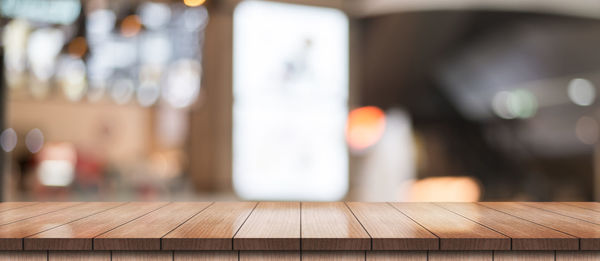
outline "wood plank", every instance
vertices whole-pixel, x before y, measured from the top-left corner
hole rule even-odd
[[[0,260],[21,261],[47,261],[47,252],[45,251],[0,251]]]
[[[174,261],[238,261],[238,251],[174,251]]]
[[[1,202],[0,205],[0,212],[3,212],[8,210],[15,209],[27,206],[32,206],[30,205],[39,204],[36,202]]]
[[[108,251],[49,251],[48,256],[48,261],[111,261],[111,253]]]
[[[112,251],[112,261],[173,261],[173,253],[170,251]]]
[[[331,261],[329,260],[338,261],[365,261],[365,251],[307,251],[302,253],[301,257],[302,261]]]
[[[580,238],[580,250],[600,250],[600,225],[598,225],[561,215],[539,209],[525,205],[506,202],[482,202],[481,205],[492,208],[517,217],[525,219],[530,221]]]
[[[108,231],[142,216],[148,213],[166,205],[168,203],[160,202],[131,202],[100,213],[83,218],[78,220],[28,237],[24,239],[24,249],[29,250],[92,250],[92,239],[97,236]]]
[[[429,251],[428,256],[428,261],[493,261],[493,256],[492,251]]]
[[[199,213],[211,204],[207,202],[176,202],[168,205],[130,222],[100,235],[94,238],[94,250],[161,250],[161,237],[173,230],[193,216]]]
[[[494,261],[554,261],[555,256],[553,251],[494,251]]]
[[[165,250],[233,250],[233,237],[258,203],[254,202],[216,202],[203,211],[163,237],[162,240],[162,248]]]
[[[23,250],[23,238],[29,236],[48,230],[73,221],[88,216],[122,205],[124,203],[110,202],[93,202],[89,203],[81,204],[75,206],[50,213],[34,217],[5,225],[0,227],[0,250]]]
[[[524,204],[533,207],[541,209],[555,213],[575,218],[600,225],[600,213],[592,210],[566,204],[555,202],[523,202],[519,204]]]
[[[440,250],[510,250],[510,238],[487,228],[463,217],[431,203],[390,203],[396,208],[427,229],[440,238]]]
[[[317,203],[316,202],[308,203],[303,202],[301,206],[301,230],[302,250],[369,250],[371,247],[371,238],[351,212],[343,202]]]
[[[512,216],[502,212],[479,205],[470,203],[435,203],[438,205],[471,220],[512,238],[512,250],[579,250],[579,239],[574,237],[523,219]]]
[[[346,203],[372,238],[372,250],[435,250],[439,249],[439,238],[434,235],[387,203],[372,203],[351,202]]]
[[[300,250],[300,202],[260,202],[234,237],[233,248],[237,250]]]
[[[427,251],[367,251],[366,261],[427,261]]]
[[[600,212],[600,203],[598,202],[562,202],[560,203],[576,206],[582,208],[589,209],[595,211]]]
[[[600,251],[556,251],[556,261],[596,261],[600,260]]]
[[[0,225],[3,225],[33,217],[49,213],[70,207],[83,203],[75,202],[59,202],[57,203],[42,203],[9,210],[0,213]]]
[[[301,261],[301,256],[300,252],[294,251],[239,251],[239,261]]]

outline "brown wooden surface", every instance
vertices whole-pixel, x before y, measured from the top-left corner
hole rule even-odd
[[[233,250],[232,239],[236,233],[248,217],[257,203],[253,202],[218,202],[213,204],[203,211],[163,237],[162,242],[162,248],[166,250]]]
[[[211,204],[204,202],[193,203],[189,202],[175,202],[161,208],[135,220],[100,235],[94,238],[94,249],[103,250],[161,250],[161,237],[173,230],[193,216],[199,213]]]
[[[108,251],[49,251],[48,256],[48,261],[111,261],[111,253]]]
[[[47,261],[47,252],[45,251],[0,251],[0,260],[21,261]]]
[[[493,261],[493,255],[492,251],[430,251],[428,254],[428,261]]]
[[[300,252],[294,251],[239,251],[239,261],[300,261],[301,257]]]
[[[77,205],[83,203],[77,202],[60,202],[58,203],[49,203],[37,204],[9,210],[0,213],[0,225],[2,225],[37,216]]]
[[[238,261],[238,251],[174,251],[174,261]]]
[[[16,220],[0,226],[0,250],[136,250],[140,251],[165,250],[193,250],[322,251],[405,250],[409,251],[424,250],[467,250],[600,250],[600,224],[594,223],[600,215],[591,203],[580,204],[575,202],[548,203],[500,202],[468,203],[375,203],[343,202],[321,203],[279,202],[250,202],[184,203],[138,202],[127,203],[107,202],[88,202],[84,203],[38,203],[31,205],[6,204],[7,207],[19,207],[3,211],[0,215]]]
[[[481,205],[492,208],[517,217],[525,219],[530,221],[580,238],[580,250],[600,250],[600,225],[598,225],[577,219],[532,207],[523,204],[504,202],[482,202]]]
[[[427,229],[440,238],[440,250],[510,250],[510,238],[443,208],[439,206],[429,203],[392,203],[393,206]]]
[[[0,204],[0,212],[6,211],[8,210],[15,209],[27,206],[31,206],[32,205],[37,204],[37,202],[3,202],[1,203]]]
[[[89,216],[37,234],[28,237],[24,239],[24,249],[28,250],[92,250],[92,239],[99,235],[142,216],[148,213],[166,205],[168,203],[160,202],[134,202],[122,205],[94,215]]]
[[[260,202],[235,236],[233,243],[233,248],[237,250],[300,250],[300,202]]]
[[[512,250],[575,250],[579,249],[579,239],[561,232],[554,230],[520,218],[515,217],[505,213],[479,205],[467,203],[435,203],[438,205],[471,220],[512,238]]]
[[[40,260],[63,261],[104,261],[115,260],[124,261],[149,260],[198,261],[209,260],[214,261],[257,260],[295,260],[307,260],[311,261],[318,260],[349,260],[356,261],[360,260],[375,261],[424,261],[428,260],[437,261],[474,260],[515,261],[596,261],[600,260],[600,251],[434,251],[309,251],[250,251],[99,251],[0,251],[0,260]]]
[[[494,261],[554,261],[555,256],[554,251],[494,251]]]
[[[173,253],[170,251],[112,251],[112,261],[173,261]]]
[[[600,203],[598,202],[560,202],[564,204],[576,206],[582,208],[593,210],[599,212],[600,212]]]
[[[0,250],[22,250],[23,246],[23,238],[29,236],[51,229],[87,216],[89,216],[118,206],[124,203],[98,202],[90,202],[92,203],[81,204],[68,208],[31,218],[8,224],[0,227]],[[42,203],[46,205],[50,203]]]
[[[582,208],[575,206],[570,205],[556,202],[524,202],[523,204],[555,213],[575,218],[600,225],[600,213],[597,212],[590,209]]]
[[[302,203],[301,210],[301,224],[302,250],[370,250],[371,238],[354,216],[347,206],[342,202],[333,202],[331,203]]]
[[[366,255],[365,251],[304,251],[301,256],[302,261],[365,261],[365,257]]]
[[[387,203],[372,203],[350,202],[347,204],[351,210],[372,238],[372,250],[435,250],[439,249],[439,239],[434,235]]]
[[[600,260],[600,251],[556,251],[555,258],[556,261],[596,261]]]
[[[427,251],[367,251],[366,256],[366,261],[427,261],[428,256],[427,255]]]

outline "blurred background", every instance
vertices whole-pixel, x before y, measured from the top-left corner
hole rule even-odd
[[[600,81],[600,3],[595,0],[556,1],[449,0],[279,0],[275,1],[205,0],[0,0],[0,81],[1,201],[235,200],[376,201],[600,201],[600,103],[596,98]]]

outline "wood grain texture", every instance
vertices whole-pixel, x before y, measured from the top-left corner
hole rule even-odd
[[[90,203],[82,204],[43,215],[38,216],[1,226],[0,227],[0,250],[21,250],[23,247],[23,238],[29,236],[51,229],[84,217],[98,213],[118,206],[124,203],[106,202],[92,202]]]
[[[49,251],[48,256],[48,261],[111,261],[111,253],[108,251]]]
[[[237,250],[300,250],[300,202],[261,202],[256,207],[252,213],[234,237],[233,248]]]
[[[301,226],[302,250],[370,250],[371,238],[348,208],[343,202],[321,203],[303,203],[301,207]]]
[[[576,206],[569,205],[556,202],[523,202],[522,204],[549,211],[555,213],[575,218],[582,220],[600,225],[600,213],[597,212],[590,209],[581,208]]]
[[[0,205],[0,212],[3,212],[8,210],[15,209],[27,206],[31,206],[32,205],[37,204],[37,202],[1,202]]]
[[[594,224],[577,219],[557,214],[525,205],[506,202],[482,202],[481,205],[492,208],[517,217],[525,219],[530,221],[580,238],[580,250],[600,250],[600,225]]]
[[[47,259],[47,252],[45,251],[0,251],[0,260],[21,261],[46,261]]]
[[[554,261],[555,256],[553,251],[494,251],[494,261]]]
[[[108,231],[142,216],[148,213],[166,205],[168,203],[160,202],[135,202],[122,205],[75,221],[28,237],[24,239],[24,249],[39,250],[92,250],[92,239],[97,236]]]
[[[387,203],[372,203],[348,202],[348,206],[372,238],[372,250],[435,250],[439,249],[439,239],[420,225],[415,222],[391,206]]]
[[[112,251],[112,261],[173,261],[173,251]]]
[[[296,251],[239,251],[239,261],[300,261],[301,257],[300,252]]]
[[[493,261],[493,255],[492,251],[429,251],[428,256],[428,261]]]
[[[512,238],[512,250],[577,250],[579,247],[579,239],[574,237],[520,218],[515,217],[499,211],[475,204],[467,203],[435,203],[438,205],[471,220]]]
[[[99,250],[161,250],[161,237],[165,235],[183,223],[194,215],[199,213],[211,204],[207,202],[199,202],[195,203],[189,202],[176,202],[168,205],[139,218],[100,235],[94,238],[94,249]]]
[[[589,209],[595,211],[600,212],[600,203],[598,202],[561,202],[561,203],[579,207],[582,208]]]
[[[174,261],[238,261],[238,251],[174,251]]]
[[[596,261],[600,260],[600,251],[556,251],[556,261]]]
[[[440,238],[440,250],[510,250],[510,238],[463,217],[431,203],[392,203],[393,206]]]
[[[233,237],[250,214],[257,203],[253,202],[216,202],[203,211],[163,237],[162,240],[162,248],[165,250],[233,250]]]
[[[302,261],[365,261],[365,251],[302,251]]]
[[[427,261],[427,251],[367,251],[366,256],[366,261]]]
[[[73,202],[61,202],[59,203],[42,203],[9,210],[0,213],[0,225],[2,225],[18,221],[49,213],[77,205],[83,203]]]

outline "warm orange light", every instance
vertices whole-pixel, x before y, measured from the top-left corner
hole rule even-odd
[[[371,146],[378,142],[381,138],[385,130],[385,115],[382,110],[374,106],[366,106],[368,107],[363,107],[352,110],[349,114],[346,129],[346,139],[351,149],[356,150],[362,150]]]
[[[121,34],[126,37],[131,37],[136,35],[140,32],[141,28],[141,24],[140,19],[137,15],[130,15],[126,17],[122,20],[121,27]]]
[[[457,176],[450,176],[446,177],[432,177],[419,180],[411,184],[407,190],[407,201],[420,202],[473,202],[478,201],[481,195],[481,189],[479,184],[473,177]]]
[[[205,0],[185,0],[183,1],[186,6],[192,7],[196,7],[201,5],[205,3],[207,1]]]
[[[79,58],[80,58],[86,53],[87,49],[87,45],[86,41],[84,37],[76,37],[68,44],[67,49],[68,53],[73,56]]]

